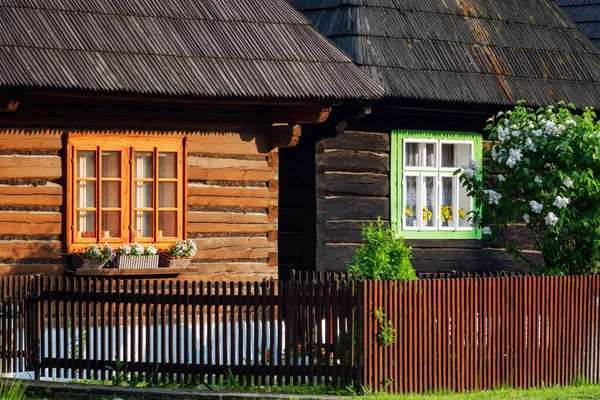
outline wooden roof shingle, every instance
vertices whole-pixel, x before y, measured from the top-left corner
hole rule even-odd
[[[600,0],[555,0],[557,4],[565,14],[567,14],[578,26],[584,35],[598,48],[600,48]]]
[[[140,94],[145,95],[210,98],[279,99],[365,99],[381,97],[383,90],[354,65],[351,59],[312,27],[309,21],[283,0],[1,0],[0,6],[0,88],[8,87]]]
[[[290,0],[320,31],[352,57],[359,67],[385,88],[387,98],[508,106],[522,99],[531,104],[551,104],[561,99],[581,105],[600,106],[600,53],[577,29],[551,0],[471,0],[451,1],[429,0]]]

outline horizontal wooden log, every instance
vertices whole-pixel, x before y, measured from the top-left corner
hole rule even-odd
[[[269,257],[269,253],[276,249],[270,248],[253,248],[232,250],[232,249],[199,250],[193,259],[211,260],[230,259],[266,259]]]
[[[330,149],[368,150],[372,151],[389,152],[390,150],[390,135],[385,133],[367,133],[369,134],[362,133],[360,134],[347,132],[342,134],[341,134],[334,138],[323,139],[320,142],[325,150]]]
[[[56,235],[61,233],[62,229],[62,214],[54,212],[34,212],[0,211],[0,235]]]
[[[385,174],[361,173],[343,172],[329,172],[317,175],[317,186],[321,188],[328,193],[345,193],[355,195],[389,196],[390,192],[390,187],[389,176]]]
[[[411,263],[416,272],[498,272],[502,271],[511,272],[531,272],[531,268],[529,264],[524,261],[511,259],[501,262],[497,260],[463,261],[457,260],[445,261],[423,260],[412,260]]]
[[[329,242],[351,243],[360,244],[362,241],[362,229],[363,225],[376,222],[376,220],[336,220],[332,221],[325,221],[324,241]]]
[[[390,160],[388,154],[367,151],[347,150],[336,150],[328,150],[323,154],[317,154],[316,159],[317,164],[323,165],[326,171],[373,171],[384,174],[388,173],[390,169]]]
[[[245,213],[223,212],[200,212],[192,211],[187,213],[187,219],[188,223],[214,223],[237,224],[253,223],[260,224],[264,224],[269,223],[269,215],[266,213]]]
[[[213,196],[236,197],[263,198],[276,198],[278,193],[267,187],[228,187],[212,185],[193,184],[189,184],[187,190],[188,196]]]
[[[204,196],[188,196],[187,202],[188,206],[197,207],[225,207],[248,208],[266,208],[271,204],[276,203],[276,199],[266,198],[240,197],[226,197]]]
[[[63,256],[62,242],[58,241],[25,241],[17,240],[13,241],[9,240],[0,241],[0,259],[6,260],[33,259],[57,259]]]
[[[271,223],[267,224],[233,224],[211,223],[188,223],[188,233],[262,233],[266,233],[272,230],[276,230],[276,224]]]
[[[276,148],[288,148],[295,147],[298,143],[300,139],[302,132],[302,128],[298,125],[284,125],[282,126],[273,126],[269,128],[269,143],[271,147]]]
[[[193,239],[196,244],[198,250],[217,249],[235,249],[258,248],[266,248],[271,245],[266,237],[216,237],[214,238],[199,238]]]
[[[56,184],[50,183],[48,184],[39,186],[29,185],[0,185],[0,206],[61,206],[63,202],[63,187]]]
[[[22,151],[57,151],[62,149],[62,131],[56,130],[42,130],[30,131],[16,129],[12,130],[0,130],[0,150],[5,151],[9,150]]]
[[[447,261],[462,261],[466,262],[477,261],[511,261],[515,259],[510,255],[503,249],[492,249],[488,248],[480,249],[421,249],[413,248],[412,254],[412,258],[416,260]],[[530,252],[526,254],[533,258],[539,257],[540,253],[534,252]]]
[[[258,171],[234,169],[226,169],[208,170],[201,167],[189,166],[187,173],[188,179],[192,181],[202,181],[206,180],[211,181],[242,181],[263,182],[267,182],[272,179],[277,179],[277,171]]]
[[[209,274],[230,274],[232,281],[238,280],[235,275],[273,274],[277,275],[277,267],[271,266],[266,263],[246,262],[217,262],[213,263],[193,263],[193,266],[198,268],[198,273]]]
[[[254,273],[212,272],[203,272],[202,266],[198,266],[198,272],[191,274],[182,274],[177,278],[180,280],[186,280],[193,279],[197,281],[226,282],[234,281],[239,282],[261,282],[265,280],[278,280],[278,272],[276,267],[270,267],[271,271],[259,271]],[[218,270],[219,266],[222,266],[226,264],[215,264],[215,267],[210,269]],[[246,267],[251,269],[251,266]]]
[[[271,171],[271,168],[268,164],[267,160],[251,160],[228,158],[216,158],[206,157],[188,156],[188,166],[190,167],[201,168],[207,170],[228,170],[232,169],[242,171]]]
[[[0,158],[0,179],[4,180],[13,179],[35,179],[54,180],[62,177],[62,162],[60,157],[56,156],[35,156],[13,155],[2,155]]]
[[[389,220],[389,199],[385,198],[346,197],[332,196],[318,202],[318,212],[325,212],[326,219],[361,220],[376,220],[378,216],[385,220]]]
[[[205,153],[235,155],[266,155],[273,149],[269,144],[269,139],[267,135],[229,133],[195,133],[188,135],[188,152],[193,153]]]
[[[49,275],[61,276],[65,274],[64,273],[66,265],[62,264],[22,264],[17,263],[13,264],[0,264],[0,275],[31,275],[40,274],[48,276]]]

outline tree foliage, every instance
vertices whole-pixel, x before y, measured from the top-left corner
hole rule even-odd
[[[510,225],[524,222],[534,236],[537,247],[543,255],[544,265],[535,265],[519,247],[512,243],[507,243],[507,251],[532,263],[538,273],[557,275],[594,273],[598,271],[600,252],[600,128],[592,108],[576,114],[574,105],[561,102],[556,106],[548,106],[535,111],[520,104],[510,111],[502,112],[490,119],[487,128],[494,146],[486,151],[484,166],[472,165],[466,166],[455,172],[477,203],[483,205],[483,213],[471,215],[471,219],[478,225],[483,226],[483,234],[494,240]]]

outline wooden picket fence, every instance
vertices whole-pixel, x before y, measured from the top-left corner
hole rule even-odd
[[[600,276],[427,279],[414,282],[351,281],[342,277],[313,275],[286,282],[206,282],[58,277],[0,277],[0,365],[2,373],[30,371],[36,377],[99,379],[122,378],[152,382],[173,382],[214,385],[355,385],[379,391],[400,392],[459,391],[495,388],[500,386],[527,387],[571,383],[579,379],[600,384]],[[392,328],[394,344],[382,347],[379,337],[383,324]]]
[[[600,275],[590,276],[494,278],[434,280],[422,280],[415,282],[364,282],[363,316],[364,324],[363,351],[365,355],[362,367],[364,384],[377,391],[404,392],[458,391],[488,389],[504,386],[527,388],[548,385],[567,385],[579,380],[600,384]],[[382,323],[375,318],[374,311],[380,309],[397,331],[396,342],[390,346],[380,346],[377,342]]]

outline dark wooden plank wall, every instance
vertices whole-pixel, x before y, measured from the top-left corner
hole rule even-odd
[[[322,139],[316,144],[316,154],[317,226],[316,271],[347,269],[348,262],[361,242],[361,228],[363,224],[375,221],[378,216],[389,222],[390,187],[389,182],[390,160],[390,135],[382,132],[348,131],[335,137]],[[413,247],[413,266],[419,272],[486,271],[529,271],[530,264],[521,259],[516,260],[505,252],[504,243],[486,243],[476,240],[407,240],[407,244]],[[521,245],[526,251],[526,257],[535,263],[543,262],[540,254],[532,249],[532,239],[524,225],[509,229],[504,238]],[[362,128],[368,128],[362,121],[353,125]],[[459,125],[456,129],[474,128],[469,125]],[[443,129],[438,125],[429,123],[432,129]]]
[[[354,132],[350,131],[333,138],[321,139],[316,146],[316,163],[317,231],[316,266],[317,270],[343,270],[361,242],[361,229],[363,224],[375,221],[379,215],[384,221],[390,221],[389,196],[390,190],[389,169],[390,137],[387,133],[364,132]]]

